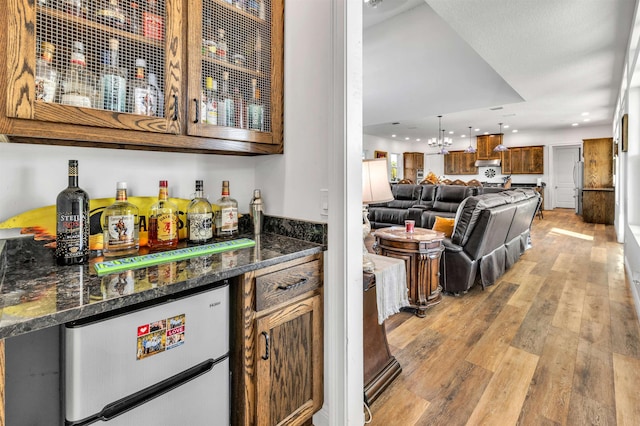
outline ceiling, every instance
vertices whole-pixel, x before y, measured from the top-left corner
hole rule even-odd
[[[636,0],[383,0],[374,8],[364,3],[363,16],[363,117],[365,134],[388,138],[422,140],[438,135],[438,115],[442,115],[442,128],[454,138],[468,137],[470,125],[473,134],[499,133],[499,122],[506,137],[512,131],[524,132],[555,131],[572,127],[612,125]]]

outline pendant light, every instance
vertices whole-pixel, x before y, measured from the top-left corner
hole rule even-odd
[[[449,142],[445,144],[443,143],[441,148],[438,154],[443,155],[448,155],[449,153],[445,146],[451,145],[452,141],[448,138],[446,138],[444,137],[445,129],[441,130],[442,134],[442,141],[449,141]]]
[[[496,152],[504,152],[508,150],[508,148],[503,144],[501,143],[495,147],[494,150]],[[502,135],[502,131],[501,128],[503,123],[499,123],[500,128],[499,135]]]
[[[466,153],[472,154],[477,152],[476,148],[473,147],[471,143],[471,137],[472,139],[471,131],[472,127],[470,125],[469,127],[469,146],[463,151]]]

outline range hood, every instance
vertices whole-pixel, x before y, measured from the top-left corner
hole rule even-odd
[[[499,159],[494,159],[490,160],[476,160],[475,165],[477,167],[500,167],[501,165],[501,160]]]

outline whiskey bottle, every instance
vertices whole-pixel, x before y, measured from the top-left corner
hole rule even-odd
[[[238,204],[236,200],[230,197],[229,188],[229,181],[222,181],[222,196],[216,203],[220,209],[215,218],[216,226],[216,236],[222,238],[234,238],[239,235],[238,224]]]
[[[41,54],[36,63],[35,85],[36,99],[45,102],[54,102],[57,86],[58,74],[52,63],[55,50],[55,46],[48,42],[42,42],[41,47]]]
[[[221,99],[221,105],[218,105],[218,125],[233,127],[235,123],[234,110],[234,101],[229,91],[229,72],[224,71],[223,74],[222,90]]]
[[[62,80],[61,89],[61,103],[74,106],[91,108],[96,106],[96,94],[94,78],[93,74],[87,70],[85,59],[83,42],[78,41],[74,41],[69,65]]]
[[[103,244],[103,253],[105,257],[137,254],[139,247],[139,211],[138,207],[128,201],[127,194],[127,182],[118,182],[117,185],[115,202],[104,210],[102,214]]]
[[[101,107],[106,110],[121,112],[126,112],[126,82],[125,71],[119,67],[119,42],[116,38],[109,39],[109,50],[103,52],[103,66],[100,78],[100,89]]]
[[[155,100],[146,76],[146,60],[139,58],[135,60],[136,70],[135,76],[130,85],[131,86],[130,95],[130,109],[132,113],[142,115],[153,116],[156,109],[157,98]]]
[[[206,106],[206,123],[210,125],[218,125],[218,110],[217,87],[217,82],[211,77],[206,77],[206,95],[207,99]]]
[[[78,187],[78,160],[69,160],[68,167],[68,187],[58,194],[56,201],[56,247],[55,254],[56,262],[60,265],[69,265],[85,263],[89,258],[89,196],[85,191]]]
[[[151,206],[148,217],[149,217],[148,244],[152,250],[163,250],[176,248],[178,244],[178,209],[177,205],[170,201],[168,195],[168,183],[165,179],[159,182],[159,192],[158,201]]]
[[[124,30],[126,25],[126,18],[123,10],[120,6],[120,2],[117,0],[101,0],[96,9],[96,22],[119,29]]]
[[[160,41],[164,41],[164,14],[159,5],[157,0],[147,0],[147,5],[146,10],[142,12],[143,32],[144,37]]]
[[[213,237],[213,212],[212,207],[203,192],[203,180],[196,180],[195,187],[195,194],[193,199],[189,204],[187,208],[187,221],[188,243],[201,244],[210,241]]]
[[[252,98],[248,106],[248,127],[253,130],[264,131],[264,126],[263,122],[264,120],[264,108],[260,101],[260,94],[256,79],[251,79],[252,87]]]

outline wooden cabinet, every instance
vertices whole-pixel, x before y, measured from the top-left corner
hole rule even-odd
[[[69,13],[62,8],[68,2],[38,2],[27,0],[10,0],[2,17],[5,29],[0,55],[8,65],[0,75],[4,83],[0,95],[0,131],[12,141],[106,147],[247,154],[282,153],[283,87],[283,0],[269,0],[263,13],[242,10],[221,0],[198,0],[187,2],[176,0],[158,0],[156,9],[150,9],[152,2],[124,3],[119,4],[136,4],[137,9],[123,8],[124,22],[104,23],[97,19],[100,2],[86,2],[88,8]],[[75,54],[72,49],[79,41],[83,45],[86,69],[96,76],[101,74],[103,60],[112,38],[119,42],[119,66],[127,77],[127,102],[132,96],[131,81],[137,71],[136,58],[146,60],[146,76],[154,72],[160,92],[144,97],[151,115],[136,114],[131,108],[107,110],[96,85],[91,101],[71,105],[62,103],[60,82],[52,102],[41,100],[43,83],[36,85],[36,65],[43,52],[43,41],[54,46],[52,65],[61,78]],[[243,108],[233,109],[234,115],[244,116],[231,126],[205,124],[200,101],[209,76],[216,81],[221,98],[223,73],[228,73],[231,94]],[[264,123],[259,129],[249,129],[246,107],[251,100],[254,79],[260,94]],[[220,43],[219,29],[225,30],[227,53],[222,59],[203,40]]]
[[[583,140],[584,172],[584,188],[613,188],[613,138],[600,138],[598,139],[589,139]]]
[[[615,218],[615,193],[613,188],[593,189],[585,189],[582,192],[582,214],[584,222],[589,223],[595,223],[613,225]]]
[[[475,165],[476,158],[476,154],[472,153],[466,153],[463,151],[450,151],[449,154],[444,156],[444,173],[450,175],[460,175],[469,174],[474,175],[478,173],[478,169]]]
[[[403,179],[410,179],[414,183],[420,183],[417,181],[418,175],[418,170],[424,170],[424,154],[419,152],[404,152],[403,155]]]
[[[510,148],[506,151],[502,152],[502,174],[544,174],[544,146],[527,146],[525,147],[516,147]]]
[[[493,151],[495,147],[502,143],[503,138],[503,134],[493,134],[489,135],[481,135],[477,136],[477,160],[482,160],[501,159],[500,152]]]
[[[232,425],[298,425],[308,421],[323,405],[323,277],[322,255],[318,254],[277,265],[243,275],[233,290],[234,310],[232,317],[237,333],[232,339]]]

